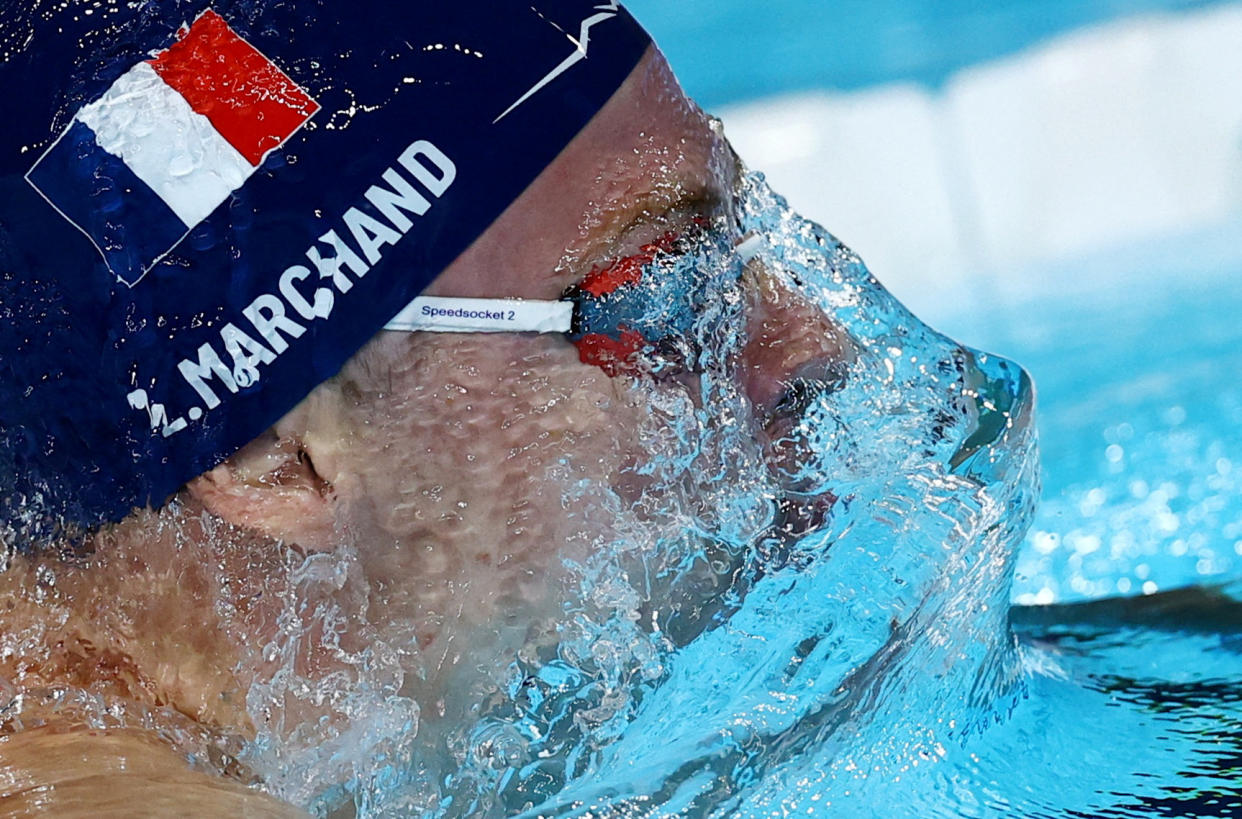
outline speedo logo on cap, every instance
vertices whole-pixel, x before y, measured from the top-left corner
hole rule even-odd
[[[272,62],[233,31],[219,15],[209,10],[179,32],[177,43],[124,73],[99,99],[80,110],[67,128],[25,176],[48,202],[92,241],[116,276],[131,286],[246,182],[270,152],[282,145],[320,109],[318,104]]]

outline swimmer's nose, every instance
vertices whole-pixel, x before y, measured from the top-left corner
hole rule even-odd
[[[756,411],[768,426],[783,420],[796,420],[822,395],[842,387],[848,375],[851,356],[848,337],[820,308],[801,295],[776,282],[766,273],[747,272],[751,302],[749,306],[747,340],[741,355],[739,374],[742,386]]]

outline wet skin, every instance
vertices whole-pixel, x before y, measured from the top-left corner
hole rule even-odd
[[[649,417],[643,379],[615,378],[579,361],[578,351],[562,336],[382,333],[263,437],[187,487],[162,510],[140,512],[95,537],[89,556],[17,560],[0,578],[3,632],[23,635],[21,651],[0,657],[0,684],[24,696],[19,715],[10,707],[0,731],[0,808],[13,814],[53,808],[66,815],[106,813],[109,806],[158,814],[162,804],[195,815],[279,815],[291,809],[240,785],[249,774],[226,756],[257,731],[245,699],[251,686],[273,671],[262,649],[279,632],[295,582],[290,568],[306,556],[351,544],[358,556],[347,576],[317,592],[355,614],[339,636],[344,646],[361,647],[378,631],[406,636],[405,676],[391,686],[421,703],[425,720],[454,709],[446,681],[485,647],[512,651],[531,620],[553,613],[564,560],[584,558],[610,522],[576,516],[561,503],[567,484],[585,481],[623,487],[644,455],[635,432]],[[662,57],[652,50],[597,117],[486,234],[435,281],[428,295],[553,299],[589,272],[703,216],[728,225],[738,162],[716,128],[681,92]],[[752,269],[747,274],[749,336],[734,371],[754,407],[756,436],[779,427],[786,389],[798,378],[822,378],[844,357],[842,337],[817,309]],[[84,727],[88,705],[74,705],[78,692],[90,692],[132,715],[148,714],[148,729]],[[310,680],[341,669],[330,652],[309,649],[296,663]],[[328,708],[294,704],[284,719],[339,718]],[[197,751],[215,760],[192,770],[184,757]]]

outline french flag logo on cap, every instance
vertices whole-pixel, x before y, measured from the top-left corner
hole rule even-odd
[[[81,109],[64,132],[25,176],[44,198],[92,241],[117,277],[131,286],[246,182],[270,152],[281,146],[319,110],[318,104],[272,62],[233,31],[219,15],[209,10],[179,32],[176,44],[125,72],[100,98]]]

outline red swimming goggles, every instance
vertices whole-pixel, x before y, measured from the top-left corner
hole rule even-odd
[[[668,232],[632,255],[594,269],[556,301],[420,297],[385,327],[392,330],[442,332],[562,332],[578,348],[580,361],[602,368],[609,376],[661,373],[671,368],[692,368],[696,356],[695,327],[708,287],[718,278],[721,257],[730,255],[743,264],[755,256],[763,244],[756,236],[732,247],[704,228],[704,220],[696,220],[694,228],[684,233]]]

